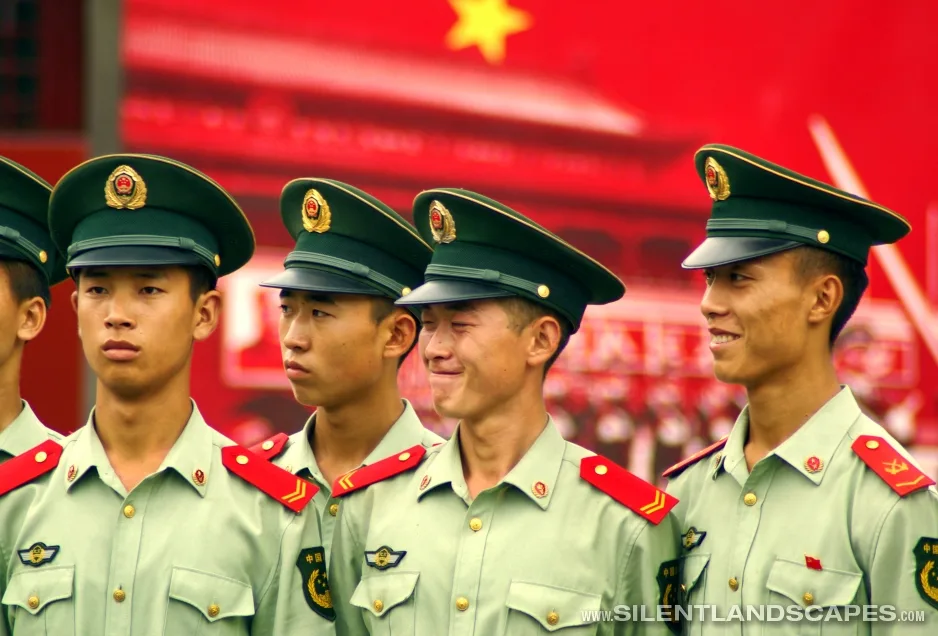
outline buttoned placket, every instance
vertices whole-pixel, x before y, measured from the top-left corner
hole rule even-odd
[[[108,573],[107,586],[109,593],[105,606],[105,633],[114,635],[130,633],[132,625],[132,610],[134,598],[134,586],[141,554],[143,530],[148,504],[154,491],[154,484],[161,474],[150,476],[136,486],[132,492],[125,496],[116,511],[115,529],[110,551],[110,568]]]

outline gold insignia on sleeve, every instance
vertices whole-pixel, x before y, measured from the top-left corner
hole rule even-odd
[[[938,608],[938,544],[938,538],[921,537],[914,551],[916,559],[915,578],[916,587],[921,597],[934,608]]]
[[[336,617],[327,576],[324,548],[320,547],[302,549],[296,563],[301,573],[303,584],[303,595],[309,606],[313,611],[329,621],[334,621]]]
[[[454,219],[451,214],[447,209],[440,201],[434,200],[430,206],[429,213],[430,227],[433,238],[436,243],[450,243],[456,239],[456,231]]]
[[[677,635],[682,633],[681,613],[677,609],[684,601],[681,591],[681,584],[680,561],[676,559],[662,563],[657,574],[657,580],[659,587],[659,614],[665,619],[668,629]]]
[[[147,187],[141,176],[132,168],[126,165],[121,165],[114,170],[107,179],[104,192],[107,206],[117,209],[126,209],[135,210],[143,207],[146,203]]]
[[[713,157],[707,157],[705,164],[705,180],[710,197],[715,201],[723,201],[730,197],[730,184],[729,179],[725,171]]]
[[[329,230],[331,225],[331,211],[327,202],[321,194],[315,189],[309,189],[305,195],[303,200],[301,212],[303,225],[304,229],[309,232],[323,233]]]

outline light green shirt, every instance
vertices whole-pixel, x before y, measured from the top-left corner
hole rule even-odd
[[[550,421],[534,444],[499,484],[470,499],[462,467],[458,427],[451,440],[432,449],[419,467],[348,495],[343,501],[333,545],[330,579],[337,611],[337,633],[343,636],[402,634],[421,636],[519,636],[553,633],[568,635],[671,634],[663,622],[654,622],[660,590],[656,575],[662,563],[676,558],[676,530],[668,516],[657,527],[580,478],[580,461],[593,453],[564,440]],[[617,605],[646,605],[648,622],[596,622],[596,610],[613,611]]]
[[[900,497],[851,448],[858,435],[882,436],[913,467],[916,463],[883,428],[862,414],[849,388],[844,388],[794,434],[749,470],[743,453],[749,426],[748,407],[742,411],[721,453],[702,459],[671,480],[667,490],[681,501],[674,510],[684,533],[694,528],[683,555],[682,575],[687,604],[715,606],[717,616],[728,617],[733,606],[777,605],[799,612],[810,605],[825,615],[832,608],[845,616],[845,605],[892,605],[898,613],[917,610],[925,613],[928,622],[844,621],[718,622],[696,610],[689,625],[689,634],[733,634],[745,636],[767,634],[894,634],[904,636],[938,634],[938,589],[933,603],[926,602],[916,587],[923,573],[914,553],[922,537],[931,537],[938,545],[938,497],[933,486]],[[927,579],[938,586],[938,577],[933,570]]]
[[[60,441],[63,437],[56,432],[44,426],[39,420],[27,402],[24,399],[22,411],[7,427],[0,432],[0,463],[18,455],[36,446],[49,439]]]
[[[303,429],[290,437],[281,454],[273,460],[275,464],[300,477],[313,481],[320,489],[312,501],[319,515],[324,545],[328,556],[330,552],[339,505],[339,500],[331,497],[331,484],[325,479],[320,470],[310,444],[315,426],[315,413],[307,421]],[[427,448],[444,441],[441,437],[423,427],[416,413],[410,403],[404,399],[404,411],[377,446],[367,457],[362,465],[365,466],[417,445],[422,445]]]
[[[194,403],[191,418],[160,468],[128,493],[111,466],[93,424],[93,411],[88,424],[67,438],[58,467],[38,480],[42,483],[19,527],[0,529],[0,545],[7,568],[2,581],[2,616],[0,631],[16,636],[100,636],[279,635],[330,636],[334,625],[313,611],[303,598],[307,582],[296,565],[301,550],[321,545],[317,516],[306,511],[296,514],[225,468],[220,449],[233,444],[205,423]],[[28,551],[39,544],[45,560],[34,567]]]

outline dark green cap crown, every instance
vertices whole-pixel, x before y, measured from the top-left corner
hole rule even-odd
[[[254,233],[242,210],[226,191],[213,180],[189,166],[171,159],[152,155],[122,154],[98,157],[85,162],[69,171],[53,188],[49,208],[49,226],[54,241],[67,256],[69,269],[95,266],[202,265],[218,278],[237,270],[249,261],[255,250]]]
[[[837,253],[866,265],[871,246],[896,242],[910,231],[910,225],[902,216],[884,207],[730,146],[713,144],[702,147],[695,155],[696,169],[713,202],[711,217],[707,224],[707,239],[685,260],[683,267],[690,269],[714,267],[767,255],[803,245],[811,246]]]
[[[16,260],[26,262],[37,268],[44,275],[50,286],[67,279],[63,260],[48,232],[47,219],[51,185],[26,167],[0,156],[0,259]]]
[[[611,303],[625,294],[623,282],[605,267],[525,216],[485,196],[460,189],[440,188],[419,193],[414,202],[414,221],[422,237],[436,246],[425,276],[426,283],[397,303],[412,305],[455,302],[474,299],[520,296],[552,309],[568,320],[573,332],[578,329],[587,305]]]
[[[283,223],[296,242],[295,248],[284,261],[285,271],[261,286],[329,293],[346,293],[384,296],[395,300],[405,295],[422,282],[424,269],[430,260],[432,249],[406,220],[378,199],[350,185],[329,179],[303,178],[288,182],[282,192],[280,202]]]

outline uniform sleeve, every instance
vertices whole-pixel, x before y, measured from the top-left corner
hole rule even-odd
[[[615,604],[637,609],[644,614],[630,616],[632,620],[615,622],[614,636],[672,636],[680,631],[675,624],[659,618],[659,605],[671,605],[679,602],[680,575],[679,570],[678,531],[674,514],[669,514],[656,526],[641,519],[642,525],[626,555],[626,561],[620,566],[621,578]]]
[[[898,500],[887,513],[874,543],[869,566],[870,603],[875,606],[890,606],[895,607],[895,620],[883,620],[871,623],[873,636],[921,636],[938,634],[938,495],[932,488],[927,491],[915,493]],[[925,622],[918,620],[922,614]]]
[[[334,532],[330,565],[330,578],[336,609],[336,632],[338,636],[361,636],[368,633],[361,610],[350,603],[351,598],[361,579],[361,571],[364,548],[360,543],[359,535],[355,530],[355,515],[354,504],[357,498],[353,495],[341,504]]]
[[[280,553],[277,566],[268,589],[261,598],[251,629],[252,636],[335,636],[334,610],[330,593],[318,514],[311,502],[302,514],[283,513],[293,517],[287,525],[280,542]]]

